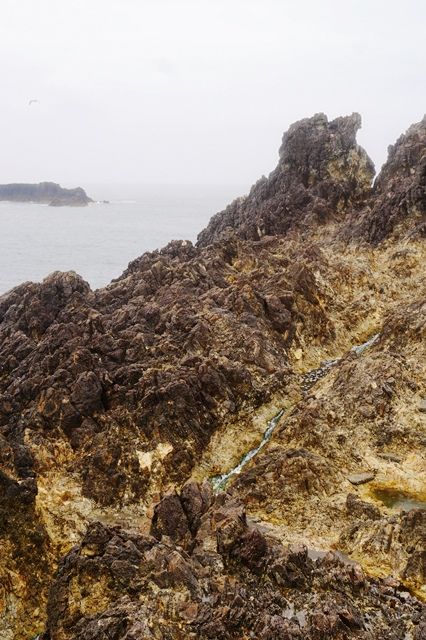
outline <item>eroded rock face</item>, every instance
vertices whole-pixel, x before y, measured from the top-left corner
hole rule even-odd
[[[267,178],[263,177],[252,188],[248,196],[235,201],[224,211],[213,217],[208,226],[199,236],[198,245],[203,246],[225,237],[229,230],[245,239],[256,240],[266,235],[285,234],[291,229],[308,230],[314,226],[336,218],[341,219],[350,208],[359,208],[369,194],[374,173],[374,166],[364,150],[356,142],[356,133],[361,125],[360,114],[355,114],[330,121],[322,114],[294,123],[284,135],[279,153],[280,159],[277,167]]]
[[[350,351],[319,384],[311,389],[311,394],[296,404],[288,416],[280,424],[269,446],[263,449],[252,465],[241,473],[228,491],[243,500],[251,516],[261,521],[266,529],[283,540],[292,542],[302,539],[321,548],[335,547],[347,553],[377,574],[394,576],[420,592],[424,585],[425,511],[398,514],[398,505],[385,505],[377,496],[387,488],[405,493],[413,498],[412,507],[421,505],[426,487],[426,469],[424,463],[424,419],[417,410],[418,395],[425,378],[423,362],[426,336],[426,304],[422,301],[399,308],[388,316],[377,341],[367,350],[358,355]],[[391,453],[387,455],[388,450],[399,452],[399,458]],[[369,470],[360,474],[359,469]]]
[[[426,237],[426,115],[422,121],[411,126],[388,150],[388,159],[377,178],[369,205],[363,213],[359,221],[355,221],[354,227],[349,227],[350,233],[366,238],[371,243],[376,245],[388,237],[401,225],[400,234],[410,237],[415,236]]]
[[[360,118],[355,115],[330,122],[322,115],[297,123],[285,134],[276,171],[254,187],[248,198],[215,217],[196,246],[180,241],[134,260],[121,277],[95,292],[75,273],[54,273],[40,284],[25,283],[0,298],[0,582],[0,635],[8,640],[27,640],[45,628],[47,592],[60,556],[65,556],[50,594],[49,627],[52,638],[157,637],[307,637],[420,638],[423,632],[418,603],[400,595],[400,580],[421,594],[423,519],[390,512],[374,498],[373,487],[388,483],[419,496],[425,488],[423,402],[426,335],[425,247],[418,225],[423,196],[420,171],[425,141],[419,124],[396,145],[388,166],[371,191],[372,164],[354,139]],[[286,409],[271,439],[229,487],[229,495],[214,498],[209,484],[193,482],[226,472],[260,442],[267,422],[282,409]],[[391,575],[390,583],[374,582],[325,552],[333,547],[350,554],[374,574]],[[386,180],[395,194],[409,194],[391,226],[381,226],[375,216],[386,210]],[[392,551],[393,565],[387,563],[385,550],[388,527],[400,541]],[[362,470],[372,481],[354,486],[347,478]],[[366,351],[350,350],[378,333]],[[320,549],[324,558],[314,564],[311,551]]]
[[[5,640],[14,639],[18,618],[20,622],[19,634],[23,637],[29,637],[34,628],[43,628],[45,614],[43,604],[47,597],[48,584],[46,580],[46,574],[53,574],[54,566],[47,533],[44,526],[37,513],[35,502],[37,491],[36,481],[30,477],[19,479],[0,471],[0,547],[2,558],[0,562],[0,580],[1,590],[0,607],[1,611],[0,634]],[[22,455],[26,455],[25,449],[18,444],[10,448],[3,440],[1,448],[2,456],[7,457],[10,467],[13,458],[18,465]]]
[[[264,403],[290,376],[287,353],[294,338],[296,322],[315,336],[321,327],[323,339],[333,337],[333,328],[321,306],[321,295],[312,272],[321,256],[300,254],[286,273],[281,258],[261,264],[269,249],[260,245],[249,250],[236,241],[221,248],[199,252],[186,243],[175,243],[132,264],[120,280],[95,293],[75,274],[53,274],[41,284],[24,284],[0,299],[1,337],[0,357],[2,362],[0,422],[5,428],[15,422],[30,449],[43,443],[45,460],[38,463],[38,471],[55,468],[55,443],[62,442],[70,465],[80,474],[83,494],[103,505],[141,500],[158,459],[165,480],[185,478],[219,422],[240,411],[244,403],[251,407]],[[257,272],[254,278],[248,278],[244,272],[246,263]]]
[[[291,269],[285,270],[290,258],[279,254],[269,261],[270,244],[249,248],[237,241],[200,252],[188,243],[174,243],[131,264],[124,276],[106,289],[94,293],[77,274],[53,274],[40,284],[26,283],[0,298],[0,404],[1,454],[6,474],[18,479],[33,478],[37,487],[36,512],[52,562],[75,544],[96,509],[107,508],[113,521],[120,521],[122,508],[134,505],[141,516],[150,503],[152,495],[173,484],[180,486],[190,475],[216,428],[229,420],[250,421],[251,410],[269,400],[292,376],[287,357],[298,326],[306,325],[306,334],[332,337],[335,332],[324,311],[313,271],[321,258],[318,252],[293,255]],[[5,599],[3,621],[10,615],[20,630],[23,626],[14,603]],[[28,547],[32,527],[22,526],[21,546]],[[47,583],[38,589],[42,613]],[[19,580],[25,583],[27,568],[22,564]],[[11,527],[4,538],[8,545],[14,534]],[[10,556],[3,554],[5,566],[10,566]],[[10,457],[8,450],[16,450],[20,455]],[[247,277],[246,268],[254,273]]]
[[[414,598],[399,592],[397,583],[391,587],[366,577],[358,565],[344,565],[333,553],[315,562],[311,560],[305,547],[283,547],[248,525],[242,505],[225,494],[212,498],[207,488],[193,484],[178,495],[166,496],[157,508],[157,517],[153,523],[156,539],[93,523],[82,541],[61,563],[49,597],[47,632],[44,637],[53,640],[95,640],[112,636],[116,640],[135,638],[237,638],[253,636],[260,639],[289,638],[387,638],[396,640],[421,629],[424,607]],[[191,534],[185,526],[185,512],[197,514]],[[161,512],[164,533],[159,534],[158,516]]]
[[[342,547],[351,553],[357,552],[366,556],[376,557],[377,564],[379,564],[379,557],[382,556],[381,564],[387,564],[391,572],[393,567],[398,567],[400,575],[409,585],[417,586],[426,584],[426,510],[414,509],[408,512],[376,519],[374,525],[359,519],[355,524],[342,534],[340,542]]]

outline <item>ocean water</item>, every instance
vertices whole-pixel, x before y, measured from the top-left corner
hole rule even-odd
[[[38,204],[0,202],[0,295],[24,281],[40,281],[53,271],[76,271],[95,288],[104,286],[120,275],[130,261],[147,251],[163,247],[172,239],[186,239],[195,241],[197,235],[206,225],[213,214],[221,210],[236,197],[245,192],[242,186],[181,186],[85,185],[87,193],[95,200],[110,200],[109,204],[94,204],[81,208],[64,207],[56,208]]]

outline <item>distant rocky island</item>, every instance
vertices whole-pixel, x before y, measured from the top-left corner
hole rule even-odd
[[[17,183],[0,185],[0,201],[25,202],[30,202],[46,204],[50,206],[86,206],[93,201],[86,193],[84,189],[80,187],[69,189],[62,188],[59,184],[51,182],[43,182],[36,184],[25,184]]]

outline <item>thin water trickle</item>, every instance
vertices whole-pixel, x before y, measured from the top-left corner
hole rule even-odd
[[[229,481],[233,476],[238,475],[249,461],[256,456],[256,455],[265,445],[270,439],[274,430],[284,413],[283,409],[270,420],[259,445],[251,450],[243,456],[238,465],[226,473],[216,476],[211,479],[214,491],[218,492],[224,489]]]
[[[241,473],[242,469],[249,463],[266,444],[270,439],[277,425],[284,413],[283,408],[268,424],[261,441],[259,445],[251,450],[243,456],[238,464],[228,472],[220,475],[214,476],[210,479],[215,493],[224,490],[231,478]],[[302,392],[305,392],[313,386],[316,382],[327,374],[329,370],[340,362],[342,358],[335,359],[324,361],[319,368],[310,371],[303,376],[301,386]],[[360,345],[352,347],[351,351],[359,355],[366,349],[375,344],[381,334],[376,334]]]
[[[322,378],[335,366],[343,359],[341,358],[332,359],[323,361],[319,367],[310,371],[303,375],[301,387],[303,392],[307,392],[313,386]],[[363,343],[352,347],[350,351],[359,355],[363,353],[367,349],[375,344],[379,338],[380,334],[378,333],[373,336]]]
[[[341,357],[336,359],[333,359],[322,362],[320,367],[312,370],[307,373],[303,376],[301,387],[303,391],[308,391],[315,383],[326,375],[328,371],[341,361]]]
[[[368,348],[374,345],[378,340],[381,334],[377,333],[370,338],[365,342],[360,345],[351,347],[351,351],[357,353],[355,354],[359,355],[362,353]]]

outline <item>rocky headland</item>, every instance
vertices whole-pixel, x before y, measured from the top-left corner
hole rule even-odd
[[[45,204],[52,206],[86,206],[93,201],[80,186],[71,190],[63,188],[58,184],[51,182],[43,182],[36,184],[10,184],[0,185],[0,201],[23,202],[29,202]]]
[[[95,291],[75,273],[53,273],[41,283],[25,283],[0,298],[0,636],[6,640],[40,637],[44,640],[116,640],[209,638],[415,640],[426,639],[426,366],[426,119],[408,129],[389,150],[388,160],[373,183],[374,165],[355,139],[361,118],[356,114],[331,121],[319,114],[294,124],[284,135],[277,168],[210,222],[195,245],[180,241],[136,259],[107,288]]]

